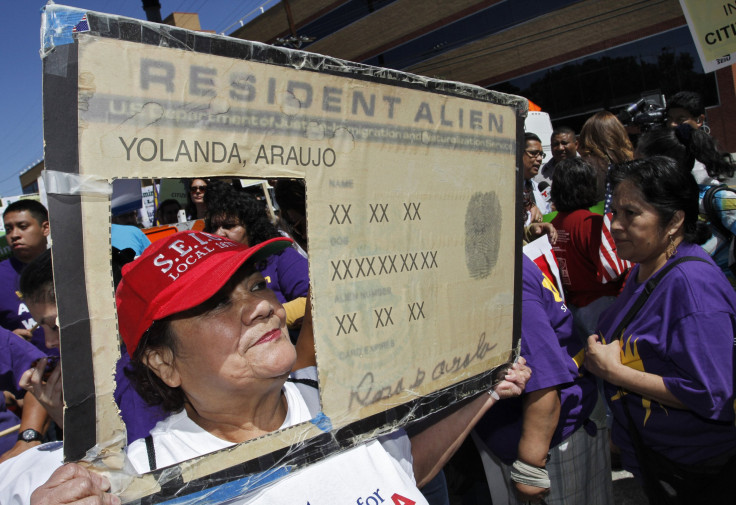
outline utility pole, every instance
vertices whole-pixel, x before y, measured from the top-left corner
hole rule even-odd
[[[158,0],[142,0],[143,10],[145,11],[147,20],[152,22],[161,23],[162,21],[160,10],[162,6]]]

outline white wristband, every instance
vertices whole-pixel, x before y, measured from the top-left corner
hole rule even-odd
[[[545,489],[549,489],[551,485],[548,472],[545,468],[538,467],[528,464],[517,459],[513,464],[510,473],[511,480],[518,483]]]

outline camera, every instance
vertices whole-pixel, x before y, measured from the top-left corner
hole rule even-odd
[[[616,115],[623,125],[636,125],[643,131],[647,131],[665,127],[667,110],[665,96],[657,92],[642,93],[642,98],[624,108]]]

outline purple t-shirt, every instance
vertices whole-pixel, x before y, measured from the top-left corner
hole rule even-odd
[[[18,383],[22,374],[31,367],[32,362],[37,359],[45,357],[46,355],[24,339],[3,328],[0,328],[0,369],[0,391],[10,391],[17,395],[24,393]],[[0,393],[0,432],[21,422],[14,413],[7,410],[4,397]],[[0,455],[13,447],[17,439],[17,431],[0,438]]]
[[[12,257],[0,263],[0,326],[11,331],[20,328],[29,329],[36,325],[36,321],[32,317],[26,305],[18,296],[16,292],[19,288],[19,279],[25,264]],[[43,329],[39,327],[33,331],[31,343],[48,355],[59,355],[58,349],[46,349]]]
[[[565,305],[553,283],[548,280],[531,260],[523,256],[522,288],[522,304],[521,353],[533,371],[526,388],[527,393],[550,387],[559,387],[561,407],[559,421],[549,447],[557,446],[586,422],[595,405],[597,392],[594,380],[589,374],[581,375],[577,364],[582,356],[583,345],[573,334],[573,321],[569,310]],[[522,429],[522,398],[511,398],[498,403],[483,418],[476,427],[477,432],[493,452],[508,465],[517,459],[517,451]]]
[[[307,296],[309,288],[309,284],[308,261],[293,248],[289,247],[278,254],[273,255],[268,258],[264,267],[260,271],[268,283],[268,288],[274,291],[280,302],[284,303],[298,298]]]
[[[736,437],[734,391],[734,338],[736,331],[736,295],[724,275],[700,246],[682,243],[669,263],[683,256],[696,256],[707,260],[709,264],[698,261],[689,261],[679,264],[666,274],[638,314],[624,331],[622,361],[627,366],[663,377],[666,388],[690,410],[684,410],[668,407],[631,392],[625,396],[630,413],[646,445],[677,462],[696,463],[736,449]],[[618,325],[644,288],[636,279],[639,269],[637,265],[632,272],[623,291],[611,307],[602,314],[598,324],[599,334],[609,341]],[[627,431],[628,422],[618,390],[614,385],[606,384],[605,393],[614,416],[613,441],[621,448],[624,467],[636,473],[638,469]]]
[[[116,365],[116,387],[114,395],[115,400],[121,412],[121,416],[126,426],[128,443],[147,436],[158,421],[165,419],[169,415],[159,406],[152,406],[146,403],[138,393],[124,371],[130,368],[130,358],[127,351],[123,350],[122,354]]]

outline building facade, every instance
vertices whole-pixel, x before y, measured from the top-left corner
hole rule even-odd
[[[704,73],[678,0],[452,0],[283,0],[230,35],[268,43],[291,43],[307,51],[438,78],[475,84],[492,89],[522,95],[549,112],[555,125],[566,124],[578,130],[586,118],[602,108],[616,111],[646,95],[671,95],[680,90],[698,91],[705,97],[707,121],[722,148],[732,152],[736,151],[736,136],[728,135],[736,126],[736,89],[733,66],[708,74]]]

